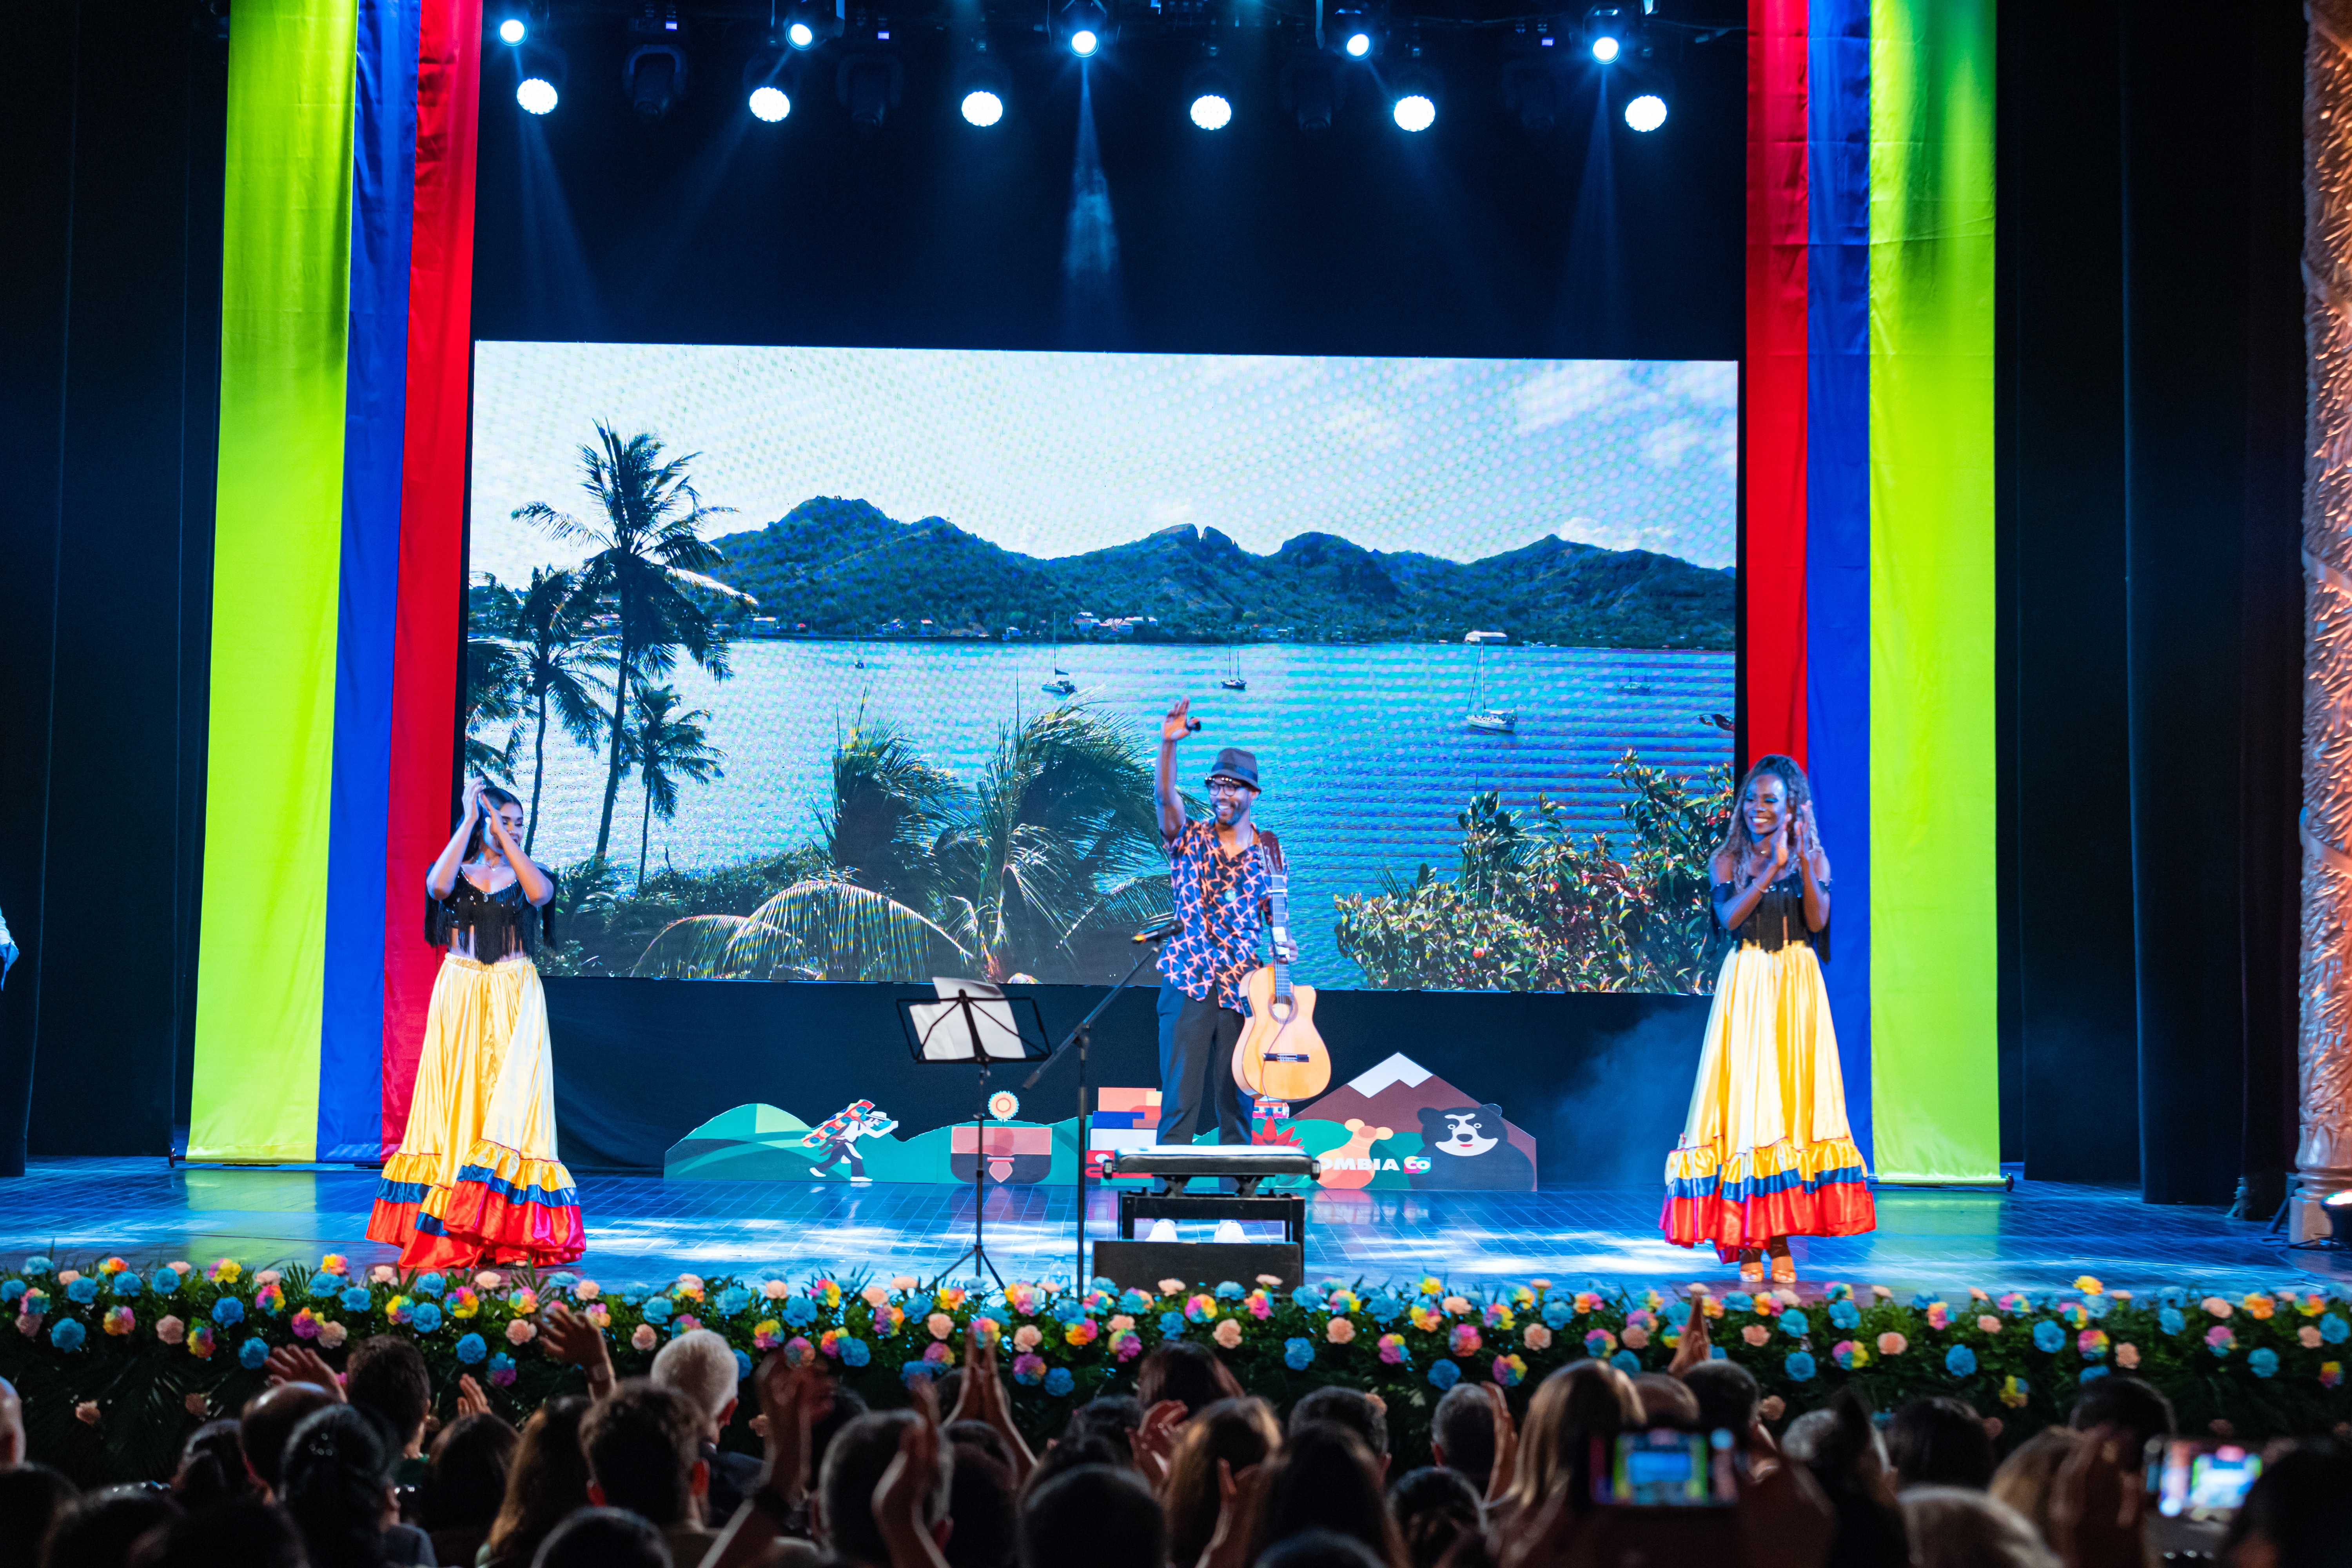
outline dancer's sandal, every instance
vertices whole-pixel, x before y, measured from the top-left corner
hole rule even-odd
[[[1776,1284],[1794,1284],[1797,1280],[1797,1269],[1792,1257],[1784,1245],[1769,1251],[1772,1279]]]
[[[1760,1283],[1764,1279],[1764,1268],[1760,1255],[1752,1248],[1741,1252],[1738,1258],[1739,1277],[1743,1283]]]

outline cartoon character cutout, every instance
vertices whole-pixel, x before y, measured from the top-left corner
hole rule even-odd
[[[824,1149],[824,1156],[811,1166],[814,1173],[823,1173],[845,1159],[851,1182],[866,1182],[862,1158],[856,1145],[860,1139],[882,1136],[897,1129],[898,1121],[878,1110],[872,1102],[861,1099],[812,1130],[802,1141],[806,1145]]]

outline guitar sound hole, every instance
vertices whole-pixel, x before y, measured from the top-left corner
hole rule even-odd
[[[1287,1001],[1278,999],[1270,1004],[1269,1013],[1277,1022],[1287,1023],[1295,1011],[1293,1005]]]

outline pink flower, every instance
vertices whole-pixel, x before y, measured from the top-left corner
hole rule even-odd
[[[1226,1318],[1219,1321],[1213,1336],[1218,1344],[1229,1350],[1238,1347],[1242,1339],[1242,1330],[1238,1321],[1232,1318]]]
[[[1770,1331],[1762,1324],[1748,1324],[1741,1331],[1743,1339],[1750,1347],[1761,1347],[1770,1340]]]
[[[337,1275],[342,1275],[348,1272],[349,1265],[347,1256],[330,1252],[322,1257],[320,1266],[320,1272]]]
[[[1467,1299],[1458,1295],[1448,1295],[1442,1300],[1440,1305],[1443,1311],[1450,1315],[1460,1316],[1472,1312],[1472,1304]]]
[[[1034,1384],[1043,1377],[1046,1368],[1043,1359],[1032,1353],[1024,1353],[1015,1357],[1011,1369],[1015,1380],[1026,1384]]]
[[[1523,1342],[1529,1349],[1539,1352],[1549,1349],[1553,1342],[1553,1331],[1545,1324],[1538,1322],[1529,1324],[1522,1335]]]
[[[524,1320],[519,1319],[509,1321],[504,1334],[511,1345],[520,1346],[530,1342],[537,1336],[538,1331],[535,1325]]]
[[[2323,1342],[2320,1331],[2314,1326],[2306,1324],[2298,1329],[2297,1333],[2298,1342],[2309,1350],[2318,1348]]]
[[[1117,1361],[1124,1363],[1141,1353],[1143,1344],[1139,1335],[1130,1331],[1119,1333],[1114,1342],[1114,1350]]]
[[[601,1295],[601,1286],[593,1280],[583,1279],[572,1287],[572,1293],[575,1299],[583,1301],[593,1301]]]
[[[97,1426],[100,1419],[100,1407],[95,1401],[84,1401],[76,1405],[74,1412],[76,1418],[87,1425]]]
[[[513,1310],[520,1314],[528,1315],[537,1312],[539,1303],[535,1291],[527,1288],[516,1290],[510,1298],[510,1303]]]
[[[950,1351],[945,1343],[935,1342],[925,1348],[921,1359],[927,1363],[934,1367],[943,1366],[952,1359]]]
[[[1457,1357],[1466,1357],[1481,1348],[1482,1339],[1476,1328],[1467,1322],[1454,1325],[1450,1340],[1451,1353]]]
[[[1908,1340],[1901,1333],[1890,1331],[1881,1334],[1876,1341],[1877,1347],[1881,1354],[1889,1356],[1899,1355],[1908,1350]]]
[[[2234,1335],[2231,1330],[2219,1323],[2209,1329],[2204,1338],[2207,1345],[2220,1354],[2226,1354],[2234,1344]]]
[[[1759,1403],[1758,1411],[1759,1416],[1767,1422],[1778,1421],[1785,1412],[1785,1400],[1778,1394],[1765,1395]]]
[[[67,1268],[58,1272],[56,1278],[59,1283],[68,1285],[82,1277],[81,1272],[76,1269]]]
[[[394,1284],[398,1277],[397,1270],[389,1265],[377,1265],[371,1270],[370,1278],[373,1282],[379,1284]]]
[[[109,1335],[121,1337],[130,1334],[135,1327],[135,1316],[131,1309],[121,1305],[108,1311],[103,1318],[103,1328]]]
[[[705,1281],[701,1277],[689,1273],[681,1273],[673,1289],[683,1295],[699,1298],[705,1290]]]
[[[1334,1317],[1328,1321],[1326,1334],[1328,1342],[1336,1345],[1345,1345],[1351,1342],[1356,1334],[1356,1327],[1350,1319],[1344,1317]]]
[[[472,1280],[477,1289],[484,1290],[495,1290],[502,1288],[505,1282],[504,1277],[496,1270],[485,1269],[478,1272]]]
[[[1012,1337],[1016,1352],[1034,1352],[1042,1342],[1042,1332],[1035,1325],[1024,1324],[1016,1330]]]
[[[1127,1332],[1134,1327],[1134,1319],[1126,1313],[1113,1315],[1108,1321],[1108,1327],[1115,1334]]]
[[[955,1328],[953,1319],[946,1313],[935,1311],[926,1319],[926,1327],[935,1341],[945,1341]]]
[[[609,1308],[600,1301],[591,1303],[584,1314],[590,1322],[600,1329],[609,1327],[611,1320]]]
[[[788,1282],[781,1279],[769,1279],[761,1285],[762,1295],[769,1300],[783,1300],[792,1294],[792,1289]],[[887,1300],[887,1291],[878,1286],[869,1287],[868,1300],[870,1304],[878,1305],[879,1301],[875,1300],[875,1293],[878,1292],[882,1300]]]
[[[675,1332],[685,1333],[695,1331],[703,1326],[698,1318],[689,1313],[680,1313],[674,1321]]]
[[[1158,1281],[1159,1293],[1167,1296],[1175,1296],[1182,1294],[1184,1289],[1184,1281],[1171,1278]]]
[[[2226,1300],[2216,1296],[2209,1296],[2200,1302],[2200,1308],[2215,1318],[2225,1320],[2233,1314],[2235,1307]]]
[[[207,1396],[201,1391],[188,1393],[184,1397],[184,1408],[193,1416],[200,1420],[204,1419],[208,1413]]]
[[[1261,1321],[1270,1318],[1272,1308],[1271,1300],[1263,1290],[1251,1293],[1245,1304],[1254,1317]]]
[[[1949,1325],[1950,1310],[1947,1303],[1939,1300],[1930,1303],[1927,1310],[1927,1321],[1932,1330],[1942,1331]]]
[[[657,1333],[651,1326],[640,1323],[634,1331],[631,1339],[632,1347],[642,1352],[654,1350],[659,1342]]]
[[[345,1342],[349,1332],[348,1326],[340,1321],[329,1321],[321,1327],[319,1337],[320,1345],[324,1348],[331,1350],[338,1348]]]
[[[297,1311],[290,1322],[290,1329],[296,1337],[303,1339],[312,1339],[317,1337],[320,1330],[320,1320],[306,1306]]]
[[[254,1283],[257,1288],[264,1288],[279,1282],[283,1277],[281,1271],[272,1268],[266,1268],[257,1272],[254,1277]],[[101,1273],[113,1272],[101,1265]]]
[[[2135,1344],[2128,1342],[2117,1344],[2115,1353],[2116,1363],[2126,1370],[2137,1368],[2140,1362],[2140,1352]]]
[[[2001,1331],[2003,1325],[2001,1320],[1997,1316],[1990,1314],[1979,1315],[1976,1323],[1979,1331],[1989,1335],[1997,1335]]]
[[[1393,1365],[1401,1363],[1404,1358],[1404,1347],[1402,1336],[1394,1333],[1382,1334],[1377,1342],[1377,1351],[1380,1360],[1385,1364]]]
[[[1646,1348],[1650,1340],[1650,1330],[1643,1324],[1629,1322],[1621,1337],[1622,1344],[1629,1349],[1637,1351]]]
[[[887,1288],[877,1282],[866,1287],[860,1294],[870,1309],[880,1309],[887,1303],[890,1295]],[[779,1283],[772,1281],[771,1285]]]
[[[183,1320],[175,1315],[168,1315],[156,1321],[155,1331],[159,1342],[166,1345],[177,1345],[183,1342],[185,1332],[185,1325]]]
[[[915,1289],[919,1282],[913,1276],[898,1276],[892,1279],[890,1288],[896,1291],[904,1292]]]
[[[30,1314],[20,1314],[15,1324],[19,1333],[27,1338],[37,1338],[41,1331],[43,1320],[40,1316]]]

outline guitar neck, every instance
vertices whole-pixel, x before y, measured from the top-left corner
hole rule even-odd
[[[1275,997],[1286,1002],[1291,997],[1292,990],[1288,963],[1282,960],[1280,953],[1287,940],[1286,875],[1278,872],[1272,874],[1269,892],[1271,944],[1270,965],[1273,971]]]

